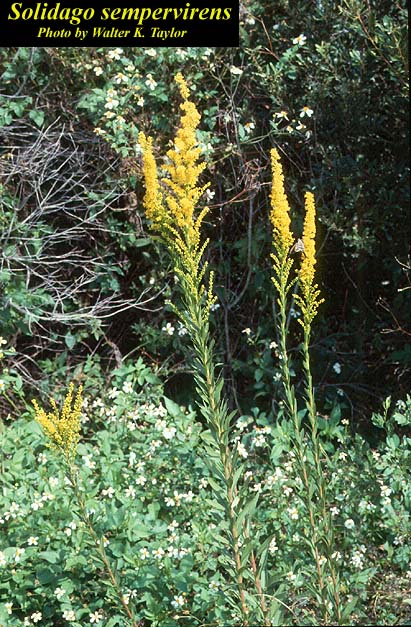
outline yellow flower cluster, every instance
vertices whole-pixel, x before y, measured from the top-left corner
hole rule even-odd
[[[73,405],[73,395],[74,385],[70,384],[69,389],[62,408],[61,416],[54,400],[50,399],[53,411],[47,414],[43,408],[41,408],[35,400],[32,401],[36,411],[36,419],[42,427],[50,442],[51,447],[63,453],[68,462],[72,461],[76,455],[77,447],[80,435],[80,420],[82,401],[82,387],[80,386]]]
[[[287,255],[289,250],[293,243],[294,239],[290,229],[290,210],[284,187],[284,178],[279,154],[276,148],[271,150],[272,178],[271,205],[270,219],[274,232],[274,244],[277,251],[278,251],[279,257],[283,258]]]
[[[161,180],[171,191],[164,198],[159,188],[156,166],[153,154],[151,138],[146,138],[142,132],[139,137],[143,152],[146,193],[144,200],[147,217],[152,221],[152,227],[166,237],[172,234],[176,235],[176,229],[180,229],[196,248],[199,243],[199,228],[208,209],[204,209],[195,220],[194,213],[196,205],[207,186],[197,186],[198,179],[207,164],[198,162],[201,150],[198,146],[196,136],[196,129],[200,121],[200,116],[194,104],[189,99],[189,91],[182,74],[177,74],[175,80],[179,85],[183,102],[180,106],[184,113],[181,117],[181,126],[177,132],[173,148],[166,153],[171,162],[164,167],[170,176]],[[168,208],[168,212],[164,206],[164,199]]]
[[[146,138],[144,133],[139,133],[139,140],[144,156],[144,173],[146,185],[146,193],[144,197],[144,204],[146,211],[146,215],[151,222],[153,230],[161,230],[162,225],[167,221],[167,216],[164,209],[162,195],[159,184],[156,164],[153,152],[153,143],[151,137]]]
[[[315,258],[315,236],[316,232],[315,219],[316,212],[315,208],[314,195],[310,192],[306,192],[305,197],[305,216],[302,240],[304,245],[304,253],[302,257],[299,273],[299,277],[303,292],[308,292],[313,283],[314,279],[316,259]]]
[[[270,218],[273,227],[275,251],[272,256],[274,263],[274,271],[273,282],[283,300],[295,281],[289,279],[292,262],[289,254],[294,240],[290,227],[290,211],[284,187],[284,178],[279,153],[275,148],[271,150],[272,176],[271,207]],[[316,228],[315,223],[316,213],[314,195],[308,191],[305,195],[305,216],[301,252],[301,263],[298,275],[300,281],[302,296],[296,294],[295,297],[301,308],[304,318],[299,320],[303,326],[310,325],[323,299],[319,299],[318,287],[314,283],[316,261],[315,256],[315,242]]]

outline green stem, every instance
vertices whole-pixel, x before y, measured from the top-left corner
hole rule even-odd
[[[310,477],[306,461],[305,453],[304,432],[301,427],[301,422],[298,416],[298,408],[293,386],[291,380],[287,347],[287,319],[286,312],[288,287],[287,289],[288,275],[280,271],[279,281],[280,287],[278,295],[280,329],[279,338],[280,342],[281,370],[287,409],[293,421],[297,460],[300,468],[304,487],[305,502],[308,512],[312,538],[312,551],[316,566],[317,579],[324,613],[324,619],[327,623],[328,615],[326,589],[321,566],[321,555],[319,549],[318,525],[316,519],[315,505],[312,498],[312,493],[310,485]]]
[[[103,543],[103,539],[99,537],[94,528],[89,515],[87,511],[85,501],[80,489],[78,481],[78,474],[72,462],[66,459],[67,463],[69,479],[72,485],[75,496],[81,513],[80,517],[87,529],[99,556],[105,568],[107,574],[114,589],[123,610],[131,622],[132,627],[138,627],[138,623],[134,618],[129,607],[125,601],[124,596],[119,583],[112,569]]]
[[[234,504],[232,455],[228,444],[227,411],[215,379],[213,354],[208,342],[208,323],[204,321],[202,299],[198,290],[190,293],[184,290],[184,296],[186,300],[187,310],[191,316],[190,334],[196,353],[200,368],[196,369],[195,377],[200,392],[206,392],[207,411],[203,413],[211,428],[218,450],[223,469],[224,480],[227,504],[227,511],[232,542],[232,548],[236,573],[236,577],[244,626],[248,627],[248,609],[245,598],[244,581],[242,574],[238,532],[236,526],[236,514]]]
[[[339,625],[341,621],[341,608],[338,579],[334,557],[334,538],[333,525],[330,513],[328,509],[328,502],[326,485],[324,477],[324,472],[321,457],[322,452],[320,439],[318,431],[315,400],[311,369],[309,348],[310,344],[311,327],[308,321],[304,326],[303,357],[303,366],[305,374],[306,382],[305,390],[306,394],[306,404],[309,418],[311,435],[312,446],[317,482],[319,493],[319,502],[324,526],[325,536],[326,555],[329,567],[333,591],[333,598],[336,615]]]

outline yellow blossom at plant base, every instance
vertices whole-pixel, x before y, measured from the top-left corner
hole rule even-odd
[[[32,401],[36,411],[36,419],[42,427],[50,442],[51,447],[63,453],[68,462],[72,461],[76,455],[77,447],[80,435],[80,420],[82,401],[82,387],[80,386],[73,404],[73,395],[74,385],[70,384],[68,393],[65,399],[61,413],[61,415],[54,400],[49,399],[54,411],[47,413],[38,404],[35,400]]]
[[[270,219],[274,232],[274,246],[281,259],[285,259],[294,240],[290,227],[290,210],[284,187],[284,179],[280,157],[277,149],[271,149],[272,178],[271,205]]]

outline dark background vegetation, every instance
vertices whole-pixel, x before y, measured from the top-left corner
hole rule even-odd
[[[336,407],[357,426],[367,429],[370,413],[388,393],[399,399],[409,391],[411,357],[410,294],[409,132],[407,14],[405,2],[353,0],[246,1],[241,6],[241,46],[237,49],[159,49],[125,48],[118,52],[105,48],[4,48],[0,50],[1,86],[0,333],[16,351],[8,357],[5,394],[1,397],[2,413],[13,415],[25,390],[36,388],[46,393],[56,380],[100,376],[125,360],[141,355],[167,378],[167,393],[179,402],[192,403],[191,379],[184,358],[184,338],[178,335],[178,326],[164,302],[174,294],[174,280],[165,254],[150,241],[142,207],[143,187],[137,130],[153,134],[159,155],[164,155],[177,124],[179,97],[172,76],[180,70],[193,89],[193,98],[202,114],[201,137],[209,166],[204,175],[215,195],[209,199],[209,260],[215,271],[219,307],[215,312],[215,329],[231,402],[245,412],[256,405],[267,411],[276,411],[278,392],[274,321],[275,307],[270,279],[271,232],[269,227],[270,147],[277,146],[281,151],[296,236],[301,233],[304,190],[313,189],[318,207],[318,279],[325,302],[320,311],[312,345],[320,411],[326,415]],[[298,324],[290,318],[290,351],[298,351]],[[108,89],[116,89],[114,109],[106,108]],[[314,111],[311,117],[299,117],[304,105]],[[168,322],[176,328],[172,337],[162,330]],[[292,43],[301,33],[307,38],[303,46]],[[127,83],[118,78],[120,72],[128,77]]]

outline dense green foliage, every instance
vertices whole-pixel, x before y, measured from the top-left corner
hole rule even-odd
[[[222,508],[214,498],[213,481],[202,445],[207,436],[193,409],[179,406],[165,397],[158,379],[139,359],[134,365],[113,371],[109,387],[103,375],[86,378],[82,444],[79,449],[80,480],[97,532],[108,540],[106,550],[122,579],[123,589],[144,625],[165,626],[215,623],[237,625],[232,583],[223,576],[228,559]],[[41,612],[44,627],[89,625],[92,614],[101,613],[105,627],[125,624],[112,599],[101,587],[105,577],[79,515],[79,511],[56,455],[45,448],[43,435],[27,413],[10,428],[1,428],[2,473],[0,571],[0,621],[11,627],[23,625],[23,618]],[[342,576],[344,603],[350,603],[345,624],[388,624],[409,622],[409,580],[410,486],[408,478],[411,450],[411,440],[396,433],[411,421],[410,401],[389,409],[389,416],[377,415],[372,418],[383,436],[373,449],[361,436],[353,436],[336,413],[318,426],[328,442],[330,487],[336,498],[332,504]],[[253,533],[265,533],[264,549],[271,589],[268,600],[273,609],[274,625],[317,623],[306,589],[314,568],[301,543],[307,529],[299,494],[301,489],[287,421],[280,419],[274,426],[264,413],[238,418],[230,437],[239,444],[245,467],[244,480],[251,494],[259,496]],[[75,619],[63,620],[63,612],[74,612]]]
[[[404,1],[332,0],[245,0],[241,5],[241,48],[0,48],[0,416],[2,463],[0,518],[0,625],[35,625],[39,611],[45,627],[96,622],[111,627],[125,624],[81,520],[61,462],[44,448],[44,438],[33,420],[32,398],[63,397],[69,379],[84,383],[86,403],[78,462],[80,479],[98,533],[108,539],[107,552],[142,625],[239,624],[237,599],[228,572],[227,526],[209,459],[211,439],[199,407],[192,360],[187,359],[188,333],[168,301],[176,302],[179,287],[169,259],[158,242],[151,240],[143,208],[142,159],[138,131],[154,136],[159,155],[165,154],[176,128],[180,98],[172,77],[181,70],[202,117],[197,137],[208,165],[200,181],[212,183],[205,197],[210,210],[203,227],[210,240],[206,256],[214,272],[217,300],[211,309],[210,331],[216,340],[212,350],[222,364],[232,432],[225,434],[243,466],[236,479],[252,505],[253,535],[261,540],[262,568],[273,624],[315,624],[320,618],[313,580],[313,564],[301,538],[309,538],[302,485],[295,457],[295,435],[285,414],[277,304],[271,281],[270,182],[269,153],[274,145],[281,152],[296,235],[302,232],[305,190],[313,190],[318,211],[317,278],[325,303],[320,307],[310,345],[319,427],[336,536],[345,618],[354,624],[409,623],[410,497],[409,488],[411,347],[409,321],[411,302],[407,13]],[[291,383],[299,400],[305,396],[297,306],[291,308],[286,322]]]

